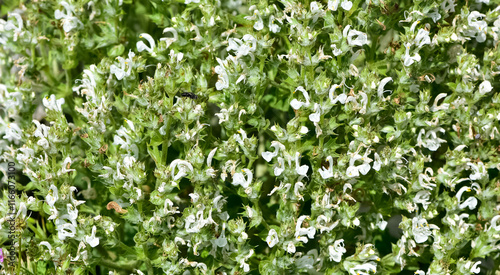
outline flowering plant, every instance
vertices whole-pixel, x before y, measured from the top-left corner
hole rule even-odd
[[[2,3],[0,26],[0,150],[3,189],[0,205],[1,251],[0,274],[419,274],[494,274],[500,264],[500,92],[500,50],[500,2],[496,0],[425,0],[223,1],[201,0],[159,1],[105,0],[28,1],[12,0]]]

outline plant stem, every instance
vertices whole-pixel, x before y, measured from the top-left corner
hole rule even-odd
[[[168,152],[169,143],[170,139],[170,126],[171,118],[169,117],[167,117],[166,135],[164,141],[163,139],[162,148],[162,152],[161,165],[166,165],[167,158]]]
[[[154,275],[154,270],[152,266],[149,258],[146,252],[148,251],[146,244],[143,244],[142,246],[144,251],[145,259],[145,261],[144,259],[147,269],[148,275]]]
[[[126,271],[131,273],[132,272],[133,272],[136,267],[138,263],[138,261],[132,261],[128,264],[123,264],[113,261],[107,259],[103,259],[98,263],[111,269],[114,269]]]

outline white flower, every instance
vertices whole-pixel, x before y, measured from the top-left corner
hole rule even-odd
[[[212,160],[218,148],[217,147],[213,149],[212,149],[208,155],[207,160],[206,162],[208,167],[209,167],[206,171],[207,175],[211,176],[212,178],[216,176],[215,171],[212,166]]]
[[[381,167],[382,162],[379,155],[377,154],[379,153],[374,153],[374,162],[372,168],[377,171],[379,171]]]
[[[299,166],[300,164],[300,159],[299,161],[300,153],[298,152],[296,152],[295,159],[296,166],[295,170],[297,173],[298,174],[302,176],[306,176],[309,168],[309,166],[305,165]]]
[[[467,162],[467,164],[473,171],[469,177],[472,180],[479,180],[487,176],[487,170],[483,163],[481,161],[476,164],[469,162]]]
[[[433,106],[429,109],[433,112],[435,112],[441,110],[446,110],[449,108],[449,104],[447,103],[443,103],[439,106],[437,105],[440,99],[447,97],[447,95],[446,93],[442,93],[435,97]]]
[[[62,108],[61,105],[65,103],[65,99],[63,98],[56,100],[56,98],[54,94],[53,94],[49,97],[51,98],[47,97],[43,98],[42,102],[45,107],[50,110],[59,111],[57,112],[62,112]]]
[[[278,155],[280,149],[283,150],[285,150],[285,146],[282,144],[276,141],[272,141],[270,146],[275,148],[274,152],[270,152],[268,151],[264,152],[261,154],[264,159],[268,162],[269,162],[275,157]]]
[[[368,275],[371,273],[369,272],[376,273],[376,264],[375,266],[374,262],[367,262],[365,263],[356,265],[355,267],[349,269],[350,274],[353,275]]]
[[[259,10],[257,10],[255,5],[254,5],[249,8],[249,11],[253,11],[253,15],[251,16],[246,16],[245,19],[248,20],[257,20],[257,22],[255,22],[253,26],[255,30],[259,31],[263,29],[264,27],[263,21],[260,15],[260,14]]]
[[[316,221],[316,225],[319,230],[320,230],[320,233],[326,232],[330,232],[332,230],[338,225],[339,221],[339,220],[336,221],[329,225],[328,224],[330,220],[330,218],[328,218],[324,215],[319,215]],[[324,201],[324,202],[325,208],[329,208],[332,206],[330,205],[325,205],[328,203]],[[326,199],[328,195],[326,195],[323,198],[325,201],[325,197]]]
[[[168,37],[160,38],[160,41],[165,41],[167,46],[166,48],[169,48],[170,45],[178,40],[178,34],[175,28],[169,27],[170,28],[166,28],[163,30],[163,34],[168,33],[170,33],[174,36],[171,38],[166,38]],[[198,34],[199,36],[199,32],[198,30]],[[195,25],[192,26],[196,27]],[[193,29],[193,28],[194,27],[190,28]],[[197,29],[198,28],[194,29],[197,30]]]
[[[69,168],[72,163],[71,159],[68,155],[68,157],[66,157],[63,163],[62,168],[59,174],[65,174],[69,172],[75,171],[75,169],[69,169]]]
[[[470,27],[466,35],[475,37],[478,43],[479,42],[483,42],[486,40],[486,36],[488,24],[484,21],[483,20],[479,20],[477,19],[483,17],[486,15],[480,13],[477,11],[472,11],[467,18],[469,26]]]
[[[132,61],[132,58],[135,57],[135,53],[131,51],[129,51],[128,58],[126,59],[119,57],[115,58],[119,61],[120,68],[114,64],[113,63],[110,67],[110,73],[115,75],[115,77],[119,80],[120,80],[127,76],[130,76],[132,67],[131,65]],[[126,70],[127,66],[129,68]]]
[[[58,190],[56,186],[52,184],[49,189],[49,191],[46,197],[46,201],[49,206],[53,207],[56,201],[59,199],[58,194]]]
[[[241,170],[247,175],[247,179],[244,178],[246,177],[242,174],[244,173],[235,173],[233,176],[233,180],[232,184],[236,186],[239,185],[240,185],[244,188],[248,188],[251,183],[253,178],[253,174],[251,170],[245,168]]]
[[[340,262],[341,260],[342,255],[346,252],[346,249],[344,247],[344,240],[343,239],[337,240],[336,240],[333,245],[328,246],[329,256],[330,261]]]
[[[318,123],[320,120],[321,116],[320,109],[320,105],[317,103],[314,104],[314,111],[316,112],[309,115],[309,120],[314,123]]]
[[[286,247],[286,251],[291,254],[294,254],[296,252],[296,248],[293,242],[291,241],[289,242],[288,243]]]
[[[76,229],[76,222],[74,221],[71,222],[73,223],[64,223],[63,225],[63,220],[61,219],[57,219],[56,221],[56,225],[58,233],[58,238],[63,241],[64,240],[68,237],[72,238],[75,237]]]
[[[475,197],[471,197],[467,198],[464,202],[460,203],[461,199],[462,196],[465,191],[470,192],[472,191],[470,187],[466,186],[464,186],[457,192],[456,196],[459,204],[459,208],[462,209],[466,208],[467,207],[471,210],[475,209],[477,205],[478,202],[476,198]],[[476,191],[479,190],[476,182],[475,184],[477,187],[476,186]]]
[[[78,216],[78,209],[71,204],[67,204],[67,214],[70,220],[76,220]]]
[[[221,90],[229,87],[229,77],[226,71],[225,66],[227,66],[227,61],[224,61],[224,62],[220,59],[218,58],[216,59],[219,64],[214,69],[215,71],[218,75],[218,80],[216,83],[216,88],[217,90]]]
[[[429,16],[433,21],[435,23],[442,17],[440,13],[439,14],[439,9],[437,8],[432,12],[428,13],[427,16]]]
[[[364,33],[353,29],[350,29],[351,25],[347,25],[343,32],[345,37],[347,32],[347,41],[350,46],[362,46],[369,43],[368,39],[367,34]]]
[[[96,237],[96,231],[97,229],[95,225],[92,228],[92,232],[90,236],[85,236],[85,242],[86,242],[92,247],[96,247],[99,243],[99,238]]]
[[[338,55],[342,54],[342,50],[338,49],[336,45],[335,44],[331,44],[332,52],[334,55],[335,56],[340,56]]]
[[[441,3],[441,7],[444,11],[446,13],[451,13],[455,12],[455,11],[454,7],[456,6],[455,1],[456,0],[446,0]]]
[[[50,243],[46,241],[43,241],[39,243],[39,246],[43,246],[42,245],[46,247],[49,251],[49,253],[52,257],[54,254],[54,250],[53,252],[52,247]]]
[[[21,140],[22,136],[22,131],[19,126],[15,123],[9,123],[11,124],[7,124],[7,128],[5,132],[5,134],[3,138],[9,140],[7,141],[12,142],[13,140],[17,142],[17,141]]]
[[[323,179],[327,179],[333,177],[333,158],[330,156],[329,156],[325,159],[329,162],[329,166],[328,169],[327,169],[323,167],[319,169],[318,170],[318,171]]]
[[[419,48],[426,44],[431,44],[431,41],[429,35],[429,31],[428,31],[424,29],[419,29],[419,30],[414,40],[415,45]]]
[[[7,21],[3,27],[5,31],[15,30],[14,31],[14,36],[13,40],[16,41],[17,41],[18,36],[21,35],[21,32],[23,28],[23,20],[20,14],[16,12],[7,13],[9,18],[13,17],[15,18],[17,22],[17,27],[11,20]],[[0,22],[4,22],[6,21],[0,20]]]
[[[127,155],[127,157],[126,155],[123,161],[123,167],[127,168],[131,168],[134,163],[136,163],[136,161],[135,157]]]
[[[337,96],[334,95],[336,89],[341,87],[341,85],[333,84],[329,91],[329,97],[332,104],[336,104],[338,102],[342,103],[340,104],[345,104],[345,103],[347,99],[347,95],[344,93],[341,94]]]
[[[301,86],[300,86],[296,88],[297,89],[293,92],[294,94],[297,90],[302,92],[303,95],[306,101],[307,102],[298,101],[297,99],[293,99],[290,103],[293,109],[297,110],[301,108],[302,106],[309,107],[310,105],[310,98],[306,90]]]
[[[281,29],[280,26],[274,23],[276,18],[275,19],[274,15],[270,15],[269,19],[269,23],[268,27],[271,32],[276,33],[280,32]],[[276,19],[281,23],[282,23],[280,19]]]
[[[439,148],[441,143],[445,143],[448,141],[438,138],[436,133],[439,132],[445,133],[444,129],[440,127],[436,128],[427,132],[423,129],[421,129],[417,138],[417,146],[422,146],[432,151],[436,151]],[[423,140],[421,136],[425,133],[425,137]]]
[[[278,162],[276,166],[275,164],[274,171],[275,176],[280,176],[285,169],[285,163],[283,158],[282,157],[278,157]]]
[[[431,177],[433,175],[433,171],[432,169],[428,167],[425,171],[425,173],[423,173],[419,174],[418,179],[418,181],[421,187],[432,191],[435,186],[436,188],[436,184],[431,182],[435,179]],[[430,172],[430,176],[426,174]]]
[[[422,204],[422,207],[426,210],[430,204],[429,199],[431,194],[429,191],[425,190],[422,190],[418,192],[413,199],[413,202]]]
[[[302,236],[306,235],[310,239],[314,239],[315,234],[317,230],[312,226],[307,227],[309,228],[304,228],[303,229],[302,224],[305,219],[310,219],[310,217],[305,215],[303,215],[298,218],[295,230],[295,236],[298,240],[303,242],[306,243],[308,242],[308,238]]]
[[[421,59],[420,55],[417,52],[415,55],[411,56],[410,53],[410,49],[411,45],[410,43],[406,43],[405,46],[406,50],[404,56],[404,66],[409,66],[413,64],[415,62],[419,62]]]
[[[341,4],[341,6],[344,10],[348,11],[352,8],[353,4],[352,2],[348,0],[344,0]]]
[[[77,79],[76,82],[81,82],[82,84],[72,88],[73,92],[75,92],[79,94],[84,95],[91,101],[95,103],[97,102],[97,99],[95,94],[96,84],[94,73],[92,70],[85,69],[83,74],[84,78],[81,80]],[[91,69],[95,70],[96,69],[95,65],[91,65]]]
[[[220,113],[216,113],[215,115],[219,118],[219,124],[223,123],[224,122],[229,120],[229,115],[234,112],[234,107],[232,106],[231,105],[229,109],[223,108],[222,108]]]
[[[246,259],[247,260],[254,254],[254,250],[252,249],[250,249],[249,254],[245,256],[240,258],[238,261],[240,264],[240,268],[243,268],[244,273],[245,272],[249,272],[250,270],[250,266],[246,263]]]
[[[364,156],[362,156],[356,153],[354,155],[350,160],[349,166],[347,170],[346,171],[346,175],[349,177],[358,177],[360,172],[362,175],[366,175],[369,172],[370,168],[369,162],[370,164],[373,160],[370,158],[368,158],[369,151],[368,148]],[[357,166],[356,167],[355,163],[358,159],[363,161],[363,163]]]
[[[271,229],[268,234],[266,241],[270,248],[274,247],[279,241],[278,235],[275,229]]]
[[[383,93],[386,92],[392,92],[388,90],[385,90],[384,92],[384,88],[387,83],[391,81],[393,81],[392,77],[387,77],[383,79],[382,79],[379,85],[377,90],[377,94],[379,98],[384,98]]]
[[[184,160],[177,159],[173,161],[172,162],[170,165],[171,172],[173,176],[173,180],[175,181],[187,175],[187,172],[193,172],[193,167],[189,162]],[[178,167],[179,171],[176,175],[174,172],[176,167]]]
[[[139,41],[136,43],[137,49],[140,53],[141,52],[145,50],[149,52],[149,53],[153,53],[155,46],[156,45],[154,40],[151,35],[150,35],[146,33],[141,33],[143,34],[140,34],[139,38],[143,38],[147,40],[149,44],[149,46],[146,45],[143,41]]]
[[[498,215],[494,216],[491,220],[491,227],[489,229],[490,231],[493,227],[493,230],[498,231],[500,231],[500,225],[497,225],[497,221],[500,220],[500,215]]]
[[[225,236],[225,231],[226,223],[223,223],[223,228],[221,233],[219,237],[213,243],[219,247],[224,247],[228,244],[227,239]]]
[[[493,88],[490,82],[491,81],[485,80],[479,86],[479,93],[483,95],[492,91]]]
[[[476,274],[480,273],[481,269],[477,266],[482,263],[480,262],[482,261],[476,261],[472,266],[470,269],[471,272],[475,274]],[[472,262],[468,262],[466,265],[466,267],[470,267],[470,263]]]
[[[430,226],[428,225],[427,220],[422,218],[416,217],[415,216],[412,220],[412,230],[414,238],[416,243],[424,243],[432,233],[430,229],[439,229],[438,227],[434,225]]]
[[[24,220],[26,218],[27,210],[26,204],[23,202],[21,202],[19,206],[18,213],[17,211],[16,218],[18,218],[19,217]]]
[[[335,11],[338,9],[339,3],[340,0],[329,0],[328,3],[328,10]]]
[[[54,15],[55,19],[61,19],[63,23],[63,28],[66,33],[71,31],[71,30],[76,28],[80,25],[84,25],[82,23],[77,17],[73,16],[74,8],[74,7],[69,5],[67,2],[63,1],[62,0],[59,4],[65,8],[66,14],[59,10],[56,10]]]
[[[39,145],[43,147],[44,149],[48,149],[49,147],[49,143],[47,139],[46,139],[48,136],[49,127],[43,124],[39,124],[41,123],[36,120],[33,120],[33,121],[37,127],[37,128],[34,133],[35,137],[39,137],[41,139],[36,143]]]
[[[236,58],[238,58],[242,56],[245,56],[250,54],[256,50],[257,42],[257,41],[252,35],[248,34],[247,34],[243,36],[242,40],[235,38],[230,38],[228,42],[228,46],[226,49],[228,52],[232,50],[236,51]]]

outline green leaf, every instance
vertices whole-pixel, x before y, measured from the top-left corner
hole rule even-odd
[[[109,48],[107,52],[109,58],[110,57],[112,58],[122,55],[125,49],[124,45],[120,44],[110,48]]]

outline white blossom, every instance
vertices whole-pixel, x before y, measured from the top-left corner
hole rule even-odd
[[[285,150],[285,146],[282,144],[276,141],[272,141],[270,146],[275,148],[274,152],[270,152],[268,151],[264,152],[261,154],[264,159],[268,162],[269,162],[275,157],[278,155],[280,149],[283,150]]]
[[[81,21],[76,17],[73,14],[75,10],[74,6],[69,5],[66,1],[62,1],[58,3],[64,8],[66,14],[59,10],[56,10],[54,15],[55,19],[60,19],[63,23],[63,28],[65,32],[69,32],[74,29],[78,28],[81,25],[83,25]]]
[[[362,46],[369,43],[368,39],[367,34],[364,33],[353,29],[350,29],[352,25],[348,25],[344,28],[343,34],[347,37],[347,41],[350,46]]]
[[[486,80],[479,85],[479,93],[483,95],[492,91],[493,89],[492,85],[491,85],[490,81]]]
[[[414,238],[416,243],[424,243],[432,233],[430,229],[439,229],[437,226],[428,224],[426,219],[417,217],[412,218],[412,230]]]
[[[298,240],[303,242],[306,243],[308,242],[308,238],[313,240],[316,232],[316,229],[312,226],[305,228],[302,227],[303,221],[307,219],[310,219],[310,217],[305,215],[303,215],[298,218],[295,230],[295,236]],[[305,234],[309,238],[304,237]]]
[[[266,236],[266,241],[270,248],[274,247],[279,241],[278,235],[275,229],[270,229],[270,230],[267,237]]]
[[[298,152],[296,152],[295,159],[296,166],[295,169],[296,173],[302,176],[306,176],[309,168],[309,166],[305,165],[299,166],[300,164],[300,159],[299,161],[300,153]]]
[[[176,181],[181,178],[187,175],[188,172],[193,172],[193,167],[189,162],[184,160],[177,159],[173,161],[172,161],[170,165],[170,169],[172,173],[173,177],[173,180]],[[179,170],[177,174],[175,174],[175,168],[179,168],[177,169]]]
[[[278,163],[276,164],[274,168],[274,172],[275,176],[280,176],[285,169],[285,163],[283,158],[282,157],[278,157]]]
[[[146,33],[141,33],[143,34],[140,34],[139,38],[143,38],[147,40],[149,44],[149,46],[145,44],[142,40],[137,42],[136,46],[138,51],[141,52],[145,50],[149,52],[150,53],[154,53],[154,49],[156,45],[155,41],[152,37],[152,36]]]
[[[92,232],[90,236],[85,236],[85,242],[89,244],[92,247],[96,247],[99,243],[99,238],[96,237],[96,231],[97,229],[95,225],[92,228]]]
[[[43,104],[47,109],[56,111],[61,112],[62,112],[62,109],[61,105],[65,103],[65,102],[64,98],[63,98],[56,100],[56,98],[54,94],[53,93],[50,97],[46,97],[42,100]]]
[[[55,203],[59,198],[58,194],[58,190],[56,186],[52,184],[49,189],[49,191],[47,195],[46,196],[46,201],[49,206],[53,207]]]
[[[9,142],[16,141],[16,142],[22,139],[22,131],[19,126],[15,123],[9,123],[8,125],[7,123],[7,128],[3,137],[5,139],[9,141]]]
[[[327,169],[323,167],[319,169],[318,170],[318,171],[323,179],[327,179],[333,177],[333,158],[330,156],[329,156],[325,159],[329,162],[328,169]]]
[[[229,87],[229,77],[227,73],[225,68],[227,65],[227,61],[222,61],[221,59],[217,58],[217,62],[220,64],[216,66],[214,70],[218,75],[218,80],[216,83],[216,88],[217,90],[221,90]]]
[[[329,256],[330,261],[340,262],[343,254],[347,251],[346,250],[344,247],[344,240],[342,239],[338,239],[340,240],[336,240],[332,246],[331,244],[328,248]]]
[[[232,184],[236,186],[239,185],[240,185],[244,188],[245,188],[249,187],[251,183],[253,178],[253,174],[251,170],[245,168],[241,170],[246,174],[247,178],[245,180],[245,175],[244,177],[243,173],[238,172],[233,175],[233,180]]]
[[[302,106],[307,107],[309,107],[310,103],[310,99],[309,95],[305,89],[301,86],[298,86],[294,92],[294,93],[297,91],[301,91],[306,101],[307,102],[298,101],[297,99],[293,99],[290,103],[293,109],[297,110],[301,108]]]

